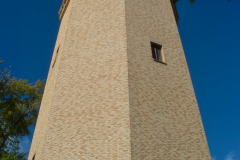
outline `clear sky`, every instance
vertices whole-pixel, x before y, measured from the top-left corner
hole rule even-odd
[[[216,160],[240,160],[240,0],[196,0],[196,3],[191,5],[187,0],[180,0],[178,3],[178,9],[180,17],[179,25],[179,29],[188,63],[191,75],[203,121],[212,157]],[[27,79],[31,82],[35,82],[38,79],[46,79],[55,42],[58,30],[60,24],[57,13],[62,0],[2,0],[0,7],[0,58],[5,60],[5,66],[11,66],[12,75],[18,78]],[[22,138],[21,147],[21,151],[28,151],[32,136]]]

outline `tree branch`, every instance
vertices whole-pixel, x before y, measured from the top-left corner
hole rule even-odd
[[[20,121],[26,117],[24,116],[27,116],[29,112],[28,110],[27,112],[25,111],[19,118],[15,123],[14,122],[12,126],[15,127],[18,123],[22,122]]]
[[[2,132],[2,136],[3,140],[0,145],[0,149],[1,151],[4,147],[7,139],[3,133]]]

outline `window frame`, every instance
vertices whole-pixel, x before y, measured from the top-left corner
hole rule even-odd
[[[57,60],[58,54],[59,54],[60,44],[57,49],[56,53],[53,64],[52,65],[52,69],[54,67]]]
[[[166,62],[165,57],[163,51],[163,46],[161,44],[154,42],[151,41],[150,43],[151,47],[152,59],[153,57],[154,61],[161,63],[166,65]]]

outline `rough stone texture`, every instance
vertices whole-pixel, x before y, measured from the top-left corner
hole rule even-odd
[[[29,159],[36,153],[36,160],[58,160],[93,159],[130,159],[131,154],[130,149],[130,126],[128,82],[127,55],[125,15],[125,8],[124,1],[120,0],[100,0],[96,1],[82,0],[71,0],[70,4],[63,18],[58,40],[56,44],[56,48],[60,45],[58,58],[54,68],[50,68],[48,81],[37,124]],[[68,27],[66,32],[64,26]]]
[[[50,68],[44,95],[29,156],[29,160],[36,154],[35,160],[131,160],[211,160],[200,115],[182,46],[171,5],[170,0],[71,0],[62,20]],[[150,41],[161,43],[163,47],[167,65],[156,62],[152,60]],[[54,67],[52,67],[56,54],[56,50],[60,46],[59,53]]]
[[[59,33],[57,38],[52,60],[50,67],[48,76],[42,101],[37,121],[31,147],[29,154],[29,160],[32,160],[32,158],[36,153],[35,159],[41,159],[43,147],[45,146],[44,142],[46,134],[48,134],[47,130],[47,125],[50,114],[50,110],[52,106],[54,95],[57,77],[59,66],[59,61],[63,47],[64,42],[68,26],[68,24],[72,3],[70,3],[63,19],[61,25],[59,29]],[[53,69],[52,67],[54,63],[55,58],[57,49],[59,47],[59,51],[58,58]],[[60,47],[59,46],[59,44],[63,44]]]
[[[137,160],[210,160],[210,156],[201,119],[187,65],[172,8],[170,1],[162,0],[126,0],[127,40],[129,79],[131,137],[132,159]],[[167,65],[155,62],[151,56],[151,48],[150,41],[160,43],[163,47]]]

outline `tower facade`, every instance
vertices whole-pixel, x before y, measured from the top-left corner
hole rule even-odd
[[[201,118],[178,31],[176,22],[177,16],[174,5],[174,0],[64,0],[59,14],[61,22],[43,98],[29,155],[29,159],[40,160],[210,160],[210,155]]]

